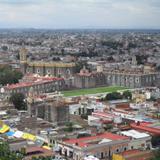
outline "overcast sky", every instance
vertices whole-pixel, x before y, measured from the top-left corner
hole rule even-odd
[[[54,28],[89,28],[137,28],[160,29],[160,0],[0,0],[0,28]]]

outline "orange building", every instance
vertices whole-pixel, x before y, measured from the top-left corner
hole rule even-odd
[[[112,160],[151,160],[149,159],[153,158],[153,154],[152,152],[148,150],[147,151],[133,150],[129,150],[131,151],[126,151],[120,154],[114,154],[112,158]]]

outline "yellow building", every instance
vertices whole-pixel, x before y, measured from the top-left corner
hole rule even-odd
[[[113,154],[112,160],[125,160],[125,158],[123,158],[123,156],[115,154]]]
[[[59,61],[58,62],[52,61],[48,62],[38,61],[30,61],[27,59],[27,55],[28,53],[27,49],[23,47],[20,51],[20,60],[21,70],[24,74],[29,73],[39,74],[41,76],[45,76],[47,75],[57,77],[71,77],[75,72],[75,63],[66,63]]]

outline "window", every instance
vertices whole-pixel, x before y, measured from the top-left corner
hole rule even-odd
[[[110,74],[107,79],[108,79],[109,82],[111,78],[110,76]]]
[[[153,76],[153,80],[156,80],[156,78],[157,77]]]
[[[52,73],[51,72],[48,68],[47,73],[48,74]]]
[[[100,153],[97,153],[97,157],[100,158]]]
[[[103,152],[101,152],[101,153],[101,157],[103,160],[104,156]]]
[[[27,72],[28,73],[30,73],[30,69],[28,67]]]
[[[148,84],[148,77],[146,77],[146,81]]]
[[[122,81],[124,81],[124,77],[122,75],[121,80]]]
[[[115,76],[113,74],[112,79],[113,80],[115,80]]]
[[[40,73],[40,71],[41,70],[37,69],[37,73]]]
[[[139,83],[139,78],[136,78],[136,83]]]
[[[150,77],[150,82],[152,82],[152,77]]]
[[[130,77],[130,82],[133,82],[133,77]]]
[[[70,70],[68,68],[66,71],[67,76],[68,75],[70,75]]]

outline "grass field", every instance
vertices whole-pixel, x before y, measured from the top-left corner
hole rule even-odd
[[[69,91],[65,91],[61,92],[65,95],[64,96],[68,97],[73,96],[78,96],[82,95],[95,94],[101,93],[114,92],[126,89],[128,88],[116,86],[110,86],[108,87],[101,87],[97,88],[83,89],[73,90]]]

